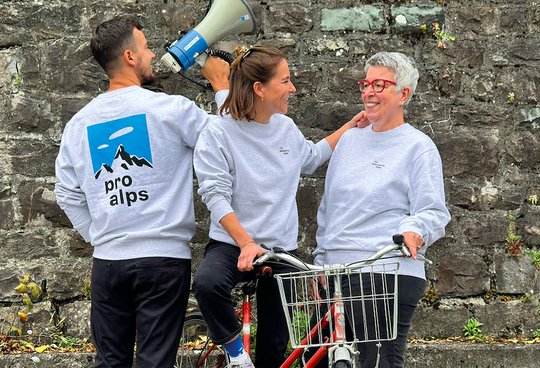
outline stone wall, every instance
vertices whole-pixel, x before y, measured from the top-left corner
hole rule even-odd
[[[306,136],[318,141],[362,108],[356,81],[362,77],[365,59],[380,50],[401,51],[415,58],[421,72],[419,85],[408,112],[407,121],[433,138],[442,155],[448,206],[453,216],[445,238],[433,245],[427,254],[435,263],[428,267],[430,297],[417,312],[412,337],[441,337],[459,335],[468,317],[474,316],[484,323],[483,332],[502,335],[528,334],[539,327],[539,271],[531,263],[531,256],[509,257],[507,242],[510,213],[517,219],[512,222],[526,249],[540,248],[540,206],[529,197],[540,194],[540,8],[534,0],[411,0],[407,1],[297,0],[250,1],[260,26],[257,35],[229,37],[217,46],[229,50],[241,43],[277,46],[286,53],[297,92],[291,99],[290,113]],[[0,243],[0,314],[9,313],[11,304],[21,299],[15,292],[19,276],[26,272],[46,287],[46,300],[36,309],[52,312],[56,322],[67,316],[63,329],[71,335],[88,336],[88,302],[85,298],[85,281],[89,276],[92,249],[74,231],[54,200],[54,163],[64,125],[90,99],[107,88],[106,77],[92,59],[87,45],[93,26],[116,15],[128,14],[141,16],[150,45],[161,57],[164,44],[176,39],[178,30],[188,30],[205,16],[206,0],[50,0],[13,0],[0,2]],[[298,194],[301,223],[299,245],[307,258],[314,246],[315,216],[324,185],[324,167],[311,177],[302,178]],[[211,109],[212,95],[157,65],[161,87],[167,92],[186,96]],[[208,213],[197,197],[198,230],[192,244],[197,261],[207,238]],[[456,40],[445,40],[443,49],[434,35],[433,21]],[[199,79],[196,67],[187,74]],[[29,323],[40,320],[38,312]]]

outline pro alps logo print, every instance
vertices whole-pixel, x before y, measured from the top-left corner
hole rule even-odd
[[[135,202],[148,200],[149,196],[147,191],[139,188],[136,184],[137,179],[144,175],[146,170],[152,169],[152,157],[145,113],[89,126],[87,128],[89,145],[93,168],[94,178],[103,182],[104,193],[108,196],[109,204],[113,206],[123,205],[131,207]]]

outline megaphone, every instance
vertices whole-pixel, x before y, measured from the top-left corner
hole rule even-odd
[[[212,44],[231,34],[250,33],[254,33],[256,29],[256,21],[252,10],[246,0],[214,0],[209,11],[201,23],[191,30],[184,36],[174,42],[168,47],[166,47],[166,53],[160,60],[175,73],[189,69],[196,61],[202,66],[206,60],[205,53]]]

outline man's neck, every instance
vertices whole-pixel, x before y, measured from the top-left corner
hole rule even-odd
[[[109,80],[109,85],[108,92],[124,88],[135,86],[141,86],[141,85],[140,81],[136,78],[130,77],[121,76],[123,77],[114,77]]]

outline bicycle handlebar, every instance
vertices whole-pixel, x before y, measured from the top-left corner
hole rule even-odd
[[[290,254],[279,251],[277,252],[271,249],[266,252],[254,261],[253,264],[255,267],[260,266],[268,262],[274,261],[283,262],[288,264],[294,267],[304,271],[315,270],[322,270],[326,267],[307,263],[294,256]]]
[[[411,254],[409,250],[403,242],[403,237],[400,233],[393,236],[394,243],[383,248],[377,252],[372,256],[365,260],[339,265],[323,265],[323,266],[307,263],[279,248],[270,249],[253,262],[253,266],[260,266],[267,262],[275,261],[284,262],[302,271],[322,271],[328,269],[345,267],[354,269],[363,267],[381,259],[386,255],[393,252],[400,251],[401,255],[396,255],[393,257],[398,257],[402,256],[407,257],[411,257]],[[431,261],[421,254],[417,254],[417,259],[425,262],[432,265],[432,261]]]

